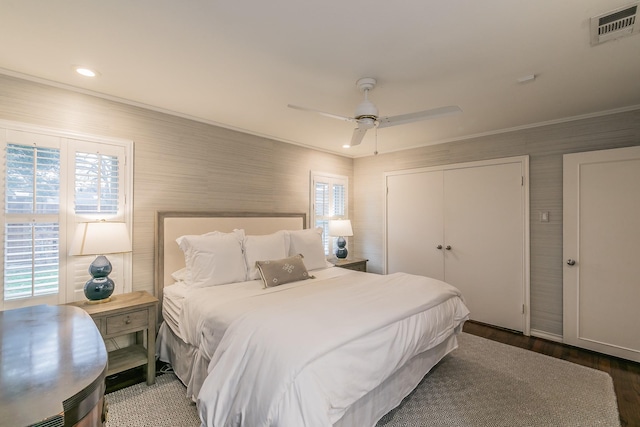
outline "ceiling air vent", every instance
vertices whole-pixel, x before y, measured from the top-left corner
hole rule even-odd
[[[606,13],[595,17],[591,17],[591,45],[595,45],[599,44],[622,37],[629,36],[640,32],[640,24],[636,18],[639,3],[635,3]]]

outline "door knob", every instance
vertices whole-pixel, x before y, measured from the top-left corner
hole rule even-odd
[[[568,259],[567,261],[567,265],[571,266],[575,265],[576,261],[572,259]]]
[[[444,247],[440,244],[435,247],[440,250],[441,249]]]
[[[444,248],[447,250],[451,250],[453,248],[449,245],[448,245]]]

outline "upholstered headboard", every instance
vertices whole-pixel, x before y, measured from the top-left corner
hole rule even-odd
[[[298,230],[306,228],[306,213],[300,213],[213,212],[191,212],[161,211],[156,213],[156,225],[155,248],[156,246],[154,279],[155,287],[155,295],[162,303],[163,287],[174,283],[170,275],[184,266],[184,256],[176,242],[176,238],[185,235],[198,235],[213,231],[230,232],[234,229],[244,229],[246,235],[260,235],[269,234],[279,230]]]

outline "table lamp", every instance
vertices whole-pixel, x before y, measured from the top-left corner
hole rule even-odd
[[[70,249],[70,255],[97,255],[88,270],[92,277],[84,286],[84,293],[88,300],[93,303],[109,301],[116,285],[108,276],[112,270],[112,266],[105,254],[132,252],[131,244],[126,224],[122,222],[97,221],[78,224]]]
[[[347,258],[348,252],[346,248],[346,240],[343,238],[346,236],[353,236],[352,226],[350,220],[346,219],[342,220],[333,220],[329,221],[329,235],[333,237],[338,237],[337,244],[337,249],[335,254],[337,258],[342,259]]]

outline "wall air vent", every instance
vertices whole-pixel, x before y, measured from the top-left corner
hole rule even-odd
[[[640,3],[635,3],[606,13],[595,17],[591,17],[591,45],[594,46],[608,41],[635,34],[640,33],[640,23],[637,18],[638,7]]]

